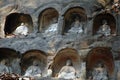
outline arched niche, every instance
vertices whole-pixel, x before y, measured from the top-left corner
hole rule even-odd
[[[60,50],[56,55],[53,60],[53,62],[50,67],[51,68],[53,72],[52,76],[55,77],[59,72],[63,66],[65,66],[67,59],[71,59],[72,61],[73,66],[76,70],[76,71],[80,70],[80,58],[78,52],[74,49],[70,48],[67,48]]]
[[[8,67],[7,68],[9,67],[9,70],[10,68],[12,72],[17,74],[21,74],[20,63],[20,53],[13,49],[9,48],[0,48],[0,63]]]
[[[97,62],[103,62],[105,66],[105,68],[106,68],[108,72],[108,76],[109,78],[114,76],[114,67],[115,69],[113,57],[111,50],[111,48],[105,47],[97,47],[95,48],[94,48],[91,50],[89,52],[86,59],[86,72],[87,70],[86,74],[87,78],[91,76],[91,72],[95,66],[97,64],[99,63]]]
[[[116,34],[116,21],[113,15],[109,13],[103,13],[96,15],[93,21],[93,35],[97,34],[97,30],[98,31],[100,26],[102,25],[102,21],[105,20],[107,21],[108,25],[109,25],[111,30],[111,34]]]
[[[46,8],[48,9],[44,9],[39,15],[38,20],[38,27],[39,25],[38,29],[39,27],[39,32],[43,31],[44,33],[44,30],[48,28],[53,22],[55,20],[57,23],[59,15],[58,11],[54,8]]]
[[[86,12],[84,8],[77,6],[79,7],[72,7],[67,10],[63,15],[64,16],[64,20],[62,28],[62,34],[67,33],[70,28],[71,28],[71,24],[75,21],[75,18],[79,18],[80,22],[84,22],[88,19],[87,18]]]
[[[33,64],[33,61],[37,61],[38,62],[38,66],[39,66],[42,72],[44,71],[47,65],[47,54],[44,52],[40,50],[28,50],[30,51],[26,51],[26,52],[22,54],[21,62],[21,66],[22,74],[24,74],[27,68]]]
[[[8,48],[0,48],[0,61],[4,59],[14,60],[12,59],[20,57],[20,54],[16,51],[14,49]]]
[[[33,27],[33,22],[31,16],[29,14],[19,13],[13,13],[9,14],[6,18],[5,24],[4,28],[5,34],[11,34],[19,25],[20,27],[20,25],[23,21],[28,28],[30,33],[31,31],[32,33]]]

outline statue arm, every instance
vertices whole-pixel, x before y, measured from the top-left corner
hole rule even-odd
[[[65,71],[65,67],[62,67],[59,73],[59,74],[64,71]]]
[[[76,73],[76,71],[74,67],[72,67],[72,71]]]

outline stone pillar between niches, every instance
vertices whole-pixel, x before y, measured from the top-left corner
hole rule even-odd
[[[1,24],[0,22],[0,38],[5,38],[4,28],[5,22],[5,17],[2,17],[0,20]]]
[[[86,28],[85,33],[86,34],[90,36],[91,34],[92,36],[93,26],[93,18],[92,20],[88,20],[86,23],[85,28]]]
[[[116,35],[120,35],[120,15],[118,13],[115,17],[116,21]]]
[[[59,16],[58,21],[58,34],[62,34],[63,32],[63,31],[64,27],[63,29],[64,20],[63,16]]]
[[[115,72],[114,70],[115,75],[114,76],[114,80],[119,80],[118,76],[119,78],[118,73],[119,69],[118,71],[120,64],[119,66],[120,62],[120,61],[114,61],[115,67]]]
[[[47,77],[47,73],[48,75],[47,70],[47,66],[46,66],[43,71],[42,73],[42,77]]]
[[[37,33],[39,28],[38,29],[39,25],[38,27],[37,17],[33,15],[32,17],[33,21],[33,27],[34,25],[33,29],[33,33]]]
[[[118,66],[118,62],[116,61],[114,61],[115,67],[115,80],[117,80],[117,76],[118,68],[117,70]]]

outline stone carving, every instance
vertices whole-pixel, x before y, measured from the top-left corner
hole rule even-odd
[[[97,65],[93,70],[92,74],[93,80],[108,80],[108,76],[107,71],[105,67],[102,63],[98,63]]]
[[[108,25],[106,20],[103,20],[102,24],[103,23],[101,27],[100,25],[99,31],[98,29],[97,34],[99,34],[103,36],[107,36],[111,35],[111,30],[109,25]]]
[[[34,61],[32,66],[28,67],[28,68],[25,73],[24,76],[37,77],[41,77],[42,76],[41,73],[42,73],[39,65],[38,66],[38,61]]]
[[[52,69],[49,69],[48,68],[46,77],[51,77],[52,75]]]
[[[12,73],[12,69],[9,64],[9,60],[7,59],[3,59],[0,63],[0,73]]]
[[[114,0],[114,2],[112,6],[112,8],[114,11],[114,12],[118,13],[120,8],[120,4],[119,0]]]
[[[12,33],[17,36],[18,35],[27,35],[28,33],[28,27],[24,25],[26,24],[22,23],[21,24],[21,25],[17,27],[15,31]]]
[[[83,30],[83,26],[82,22],[80,22],[79,18],[75,18],[75,20],[71,25],[71,29],[67,32],[72,33],[78,33],[82,34],[84,31]]]
[[[72,66],[72,63],[70,59],[69,58],[66,62],[66,65],[62,67],[59,73],[58,74],[58,78],[71,79],[75,79],[76,77],[75,73],[76,74],[75,68]]]
[[[21,25],[16,28],[15,31],[14,30],[12,34],[8,34],[4,37],[8,38],[18,37],[22,36],[20,37],[28,35],[28,27],[24,25],[26,24],[22,23],[21,24]]]
[[[57,18],[53,18],[51,21],[50,25],[48,27],[43,34],[48,37],[50,36],[54,36],[52,35],[57,34],[58,25]]]
[[[14,58],[10,64],[13,72],[17,74],[21,74],[20,61],[20,59],[18,58],[15,59]]]

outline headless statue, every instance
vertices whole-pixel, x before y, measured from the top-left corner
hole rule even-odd
[[[75,69],[71,66],[72,62],[71,64],[71,60],[67,60],[66,65],[62,67],[62,68],[58,74],[58,78],[71,79],[75,79],[77,77],[75,76],[76,72]]]
[[[100,27],[98,31],[97,30],[97,34],[99,34],[105,36],[109,36],[111,34],[111,30],[109,25],[107,25],[107,21],[105,20],[103,20],[103,25],[101,26]]]
[[[108,80],[107,73],[107,72],[104,66],[103,66],[100,62],[97,67],[95,67],[92,74],[93,78],[93,80]]]
[[[7,59],[5,59],[1,61],[0,64],[0,73],[12,73],[12,69],[9,65],[9,61],[8,63],[9,60]]]
[[[78,18],[77,17],[73,23],[72,22],[71,29],[67,32],[69,32],[72,33],[70,32],[75,33],[83,33],[83,27],[82,22],[81,24]]]
[[[15,35],[27,35],[28,33],[28,27],[24,25],[26,24],[22,23],[21,24],[21,25],[17,27],[15,31],[12,33]]]
[[[58,24],[57,18],[53,18],[50,23],[50,24],[47,28],[43,34],[46,36],[52,36],[56,34],[57,34]]]
[[[28,35],[28,27],[24,25],[26,24],[22,23],[21,24],[21,25],[16,28],[15,31],[14,30],[12,34],[8,34],[4,37],[9,38],[13,38],[17,36],[24,35],[24,36]]]
[[[34,61],[32,66],[28,67],[28,69],[26,71],[24,76],[28,76],[37,77],[41,77],[41,72],[42,74],[39,64],[38,66],[38,61]]]

